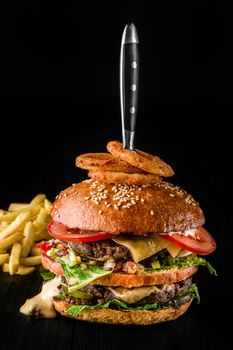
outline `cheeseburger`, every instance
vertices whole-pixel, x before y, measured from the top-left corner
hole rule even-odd
[[[199,297],[197,286],[193,283],[192,278],[200,265],[205,265],[211,273],[217,274],[210,264],[202,257],[213,252],[216,247],[216,242],[203,226],[205,221],[203,213],[199,205],[192,196],[180,188],[161,178],[173,175],[173,169],[159,158],[141,151],[124,150],[120,142],[108,142],[107,148],[110,153],[91,153],[79,156],[76,161],[76,165],[89,171],[89,179],[71,186],[60,193],[54,202],[51,214],[52,220],[48,226],[48,231],[51,236],[51,240],[39,244],[42,251],[42,264],[49,272],[44,274],[50,281],[44,283],[41,293],[33,299],[27,301],[20,311],[44,317],[55,317],[53,307],[64,316],[71,317],[75,319],[101,323],[146,325],[173,320],[185,313],[194,299]]]

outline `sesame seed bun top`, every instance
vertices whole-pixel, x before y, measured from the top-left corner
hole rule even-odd
[[[180,188],[167,182],[161,182],[157,184],[138,186],[134,185],[108,184],[91,180],[87,180],[80,183],[75,184],[63,191],[58,195],[53,205],[51,214],[53,219],[71,228],[78,228],[83,230],[102,231],[116,234],[123,233],[132,233],[141,235],[153,232],[157,233],[161,232],[182,231],[203,225],[205,220],[203,213],[198,204],[191,195]]]

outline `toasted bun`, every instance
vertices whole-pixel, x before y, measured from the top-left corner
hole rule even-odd
[[[157,184],[145,186],[133,186],[108,184],[91,181],[85,181],[74,185],[61,192],[54,203],[51,214],[54,220],[59,222],[71,228],[77,228],[85,230],[98,231],[102,231],[117,234],[124,232],[137,234],[140,235],[152,232],[158,233],[162,232],[181,231],[203,225],[205,220],[203,213],[198,204],[191,196],[178,187],[166,182],[161,182]]]
[[[181,281],[191,276],[197,272],[198,268],[197,266],[192,266],[194,267],[173,268],[169,270],[160,271],[152,273],[131,274],[117,273],[113,273],[100,278],[93,281],[92,284],[97,285],[102,285],[115,287],[120,286],[127,288],[146,286],[153,285],[160,285],[169,283],[173,283]]]
[[[178,282],[184,280],[197,272],[198,268],[197,266],[191,266],[193,267],[172,268],[168,270],[160,271],[152,273],[131,274],[119,273],[112,273],[103,277],[94,280],[91,284],[96,285],[110,286],[115,287],[119,286],[127,288],[146,286],[153,285],[158,285]],[[60,264],[54,261],[45,255],[43,255],[42,259],[42,263],[45,268],[58,275],[64,275],[62,268]]]
[[[56,310],[64,316],[73,318],[77,320],[81,320],[85,321],[103,323],[111,324],[138,325],[148,325],[168,321],[174,320],[186,312],[191,304],[192,300],[189,302],[177,308],[172,308],[172,307],[155,311],[143,310],[128,311],[124,311],[109,309],[104,309],[86,310],[82,311],[79,315],[75,316],[71,315],[64,311],[72,305],[62,300],[53,300],[53,302]]]

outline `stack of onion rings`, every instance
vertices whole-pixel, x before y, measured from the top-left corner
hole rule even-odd
[[[131,185],[147,185],[157,183],[160,181],[162,176],[165,177],[171,176],[175,173],[172,168],[158,157],[138,150],[134,152],[123,148],[122,143],[116,141],[112,141],[107,144],[107,150],[111,153],[89,153],[81,155],[76,158],[76,166],[89,171],[87,176],[97,181],[108,183],[117,183]]]
[[[126,161],[132,165],[141,169],[149,173],[162,176],[167,177],[174,175],[174,172],[172,168],[158,157],[141,151],[137,150],[133,152],[127,149],[124,149],[122,144],[118,141],[112,141],[107,143],[107,150],[114,156]]]
[[[86,153],[88,154],[83,154],[77,157],[76,160],[76,166],[81,168],[83,169],[97,171],[109,171],[122,172],[131,174],[138,173],[146,173],[146,172],[139,168],[133,166],[127,162],[119,158],[115,157],[109,153]]]
[[[115,183],[131,185],[147,185],[156,183],[160,182],[161,178],[160,176],[152,174],[140,174],[136,173],[132,174],[122,172],[106,171],[88,171],[88,176],[95,180],[106,183]]]

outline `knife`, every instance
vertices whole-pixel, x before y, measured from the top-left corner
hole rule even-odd
[[[132,151],[136,150],[135,149],[134,144],[135,134],[136,120],[138,105],[138,90],[139,68],[139,48],[138,50],[139,42],[137,32],[135,25],[132,23],[126,25],[123,32],[121,44],[120,63],[120,95],[121,111],[122,131],[123,147]]]

